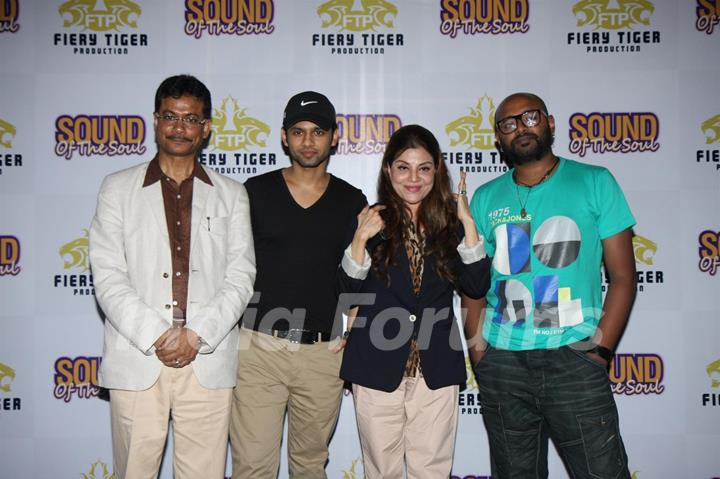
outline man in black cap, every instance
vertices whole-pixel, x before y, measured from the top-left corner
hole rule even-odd
[[[324,95],[309,91],[292,96],[285,108],[281,139],[291,161],[290,166],[249,179],[245,184],[249,196],[257,267],[254,299],[241,321],[241,341],[236,389],[234,393],[231,426],[233,478],[271,478],[277,475],[285,412],[288,412],[288,448],[290,477],[324,478],[330,437],[337,421],[342,395],[342,382],[338,376],[341,359],[340,349],[332,339],[342,336],[342,323],[334,321],[337,305],[335,279],[350,225],[367,202],[361,191],[327,172],[329,158],[338,141],[335,108]]]

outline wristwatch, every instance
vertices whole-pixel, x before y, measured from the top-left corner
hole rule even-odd
[[[614,357],[614,352],[610,349],[601,345],[595,344],[593,342],[593,347],[585,352],[587,353],[591,352],[596,354],[602,358],[609,363]]]

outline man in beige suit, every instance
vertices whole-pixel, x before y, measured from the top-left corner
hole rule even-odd
[[[174,466],[175,478],[224,478],[231,397],[237,368],[239,338],[236,323],[252,295],[255,275],[255,263],[247,194],[241,184],[203,168],[196,159],[210,133],[211,101],[209,89],[193,76],[181,75],[164,80],[155,96],[154,130],[158,151],[156,157],[150,162],[109,175],[102,184],[90,233],[90,257],[98,302],[106,315],[104,351],[99,384],[109,390],[115,474],[120,478],[156,478],[167,436],[169,417],[173,420]]]

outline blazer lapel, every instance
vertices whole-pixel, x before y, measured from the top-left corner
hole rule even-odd
[[[213,186],[207,184],[203,181],[194,177],[193,190],[192,210],[191,217],[191,236],[190,255],[192,255],[193,249],[197,241],[200,226],[204,221],[208,221],[205,214],[207,201]]]
[[[169,238],[167,229],[167,225],[164,206],[164,201],[161,188],[161,184],[159,181],[145,187],[140,187],[140,194],[147,207],[146,211],[150,210],[155,220],[155,223],[162,236],[168,249],[169,247]]]

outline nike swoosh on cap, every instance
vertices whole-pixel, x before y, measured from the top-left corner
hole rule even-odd
[[[317,101],[301,101],[300,104],[300,106],[306,106],[310,104],[317,103],[319,102]]]

